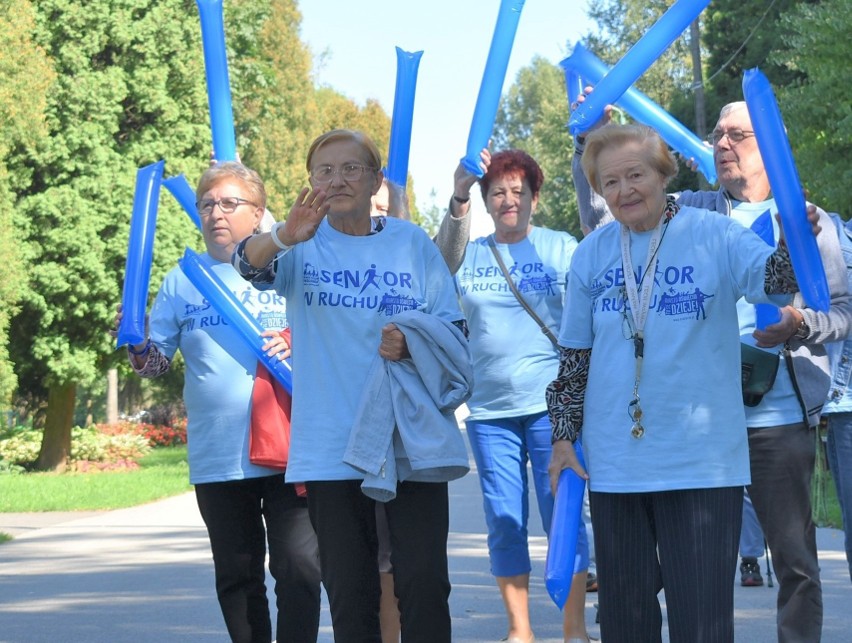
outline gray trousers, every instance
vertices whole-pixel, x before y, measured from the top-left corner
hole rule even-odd
[[[816,529],[812,520],[811,489],[815,457],[815,431],[802,423],[768,428],[749,429],[749,444],[752,482],[748,490],[768,544],[779,585],[777,600],[778,643],[820,642],[823,617],[823,607],[816,542]]]

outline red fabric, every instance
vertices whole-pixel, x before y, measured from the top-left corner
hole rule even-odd
[[[282,471],[286,470],[289,454],[290,438],[291,397],[287,392],[262,364],[258,361],[252,396],[252,402],[249,437],[249,460],[254,464]],[[302,496],[306,495],[304,485],[296,484],[297,494]],[[290,343],[290,331],[287,329],[280,334]]]

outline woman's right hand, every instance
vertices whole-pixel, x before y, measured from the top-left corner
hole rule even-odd
[[[454,187],[453,196],[462,199],[469,199],[472,187],[477,183],[478,177],[467,170],[461,161],[454,172]],[[486,147],[480,153],[480,167],[485,174],[487,172],[491,162],[491,156],[490,152]],[[460,203],[453,198],[453,207],[460,205],[470,205]]]
[[[116,306],[116,314],[114,320],[114,327],[108,331],[109,335],[114,338],[117,338],[120,325],[123,315],[123,307],[121,303]],[[138,345],[132,346],[133,350],[140,351],[144,349],[148,341],[147,339]],[[147,315],[145,320],[146,337],[147,335]]]
[[[573,445],[569,440],[558,440],[553,443],[550,463],[548,467],[548,472],[552,493],[555,497],[559,478],[563,469],[569,468],[573,469],[579,476],[585,480],[589,479],[587,472],[580,464]]]
[[[325,190],[304,188],[300,193],[290,210],[284,225],[280,229],[279,238],[282,243],[289,246],[311,239],[315,234],[322,220],[325,216],[330,206],[325,202],[326,196]]]

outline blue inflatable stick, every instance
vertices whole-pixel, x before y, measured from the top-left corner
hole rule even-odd
[[[423,51],[413,52],[407,52],[396,46],[397,64],[397,71],[386,178],[404,188],[407,182],[415,91],[419,64]]]
[[[199,230],[201,229],[201,220],[197,210],[195,199],[196,195],[183,174],[165,179],[162,183],[174,197]]]
[[[714,184],[717,178],[712,149],[704,144],[697,136],[646,95],[633,87],[629,87],[614,103],[636,120],[655,129],[670,147],[686,158],[695,158],[700,170],[710,184]],[[586,82],[599,83],[610,72],[610,68],[579,42],[574,48],[572,54],[559,63],[568,78],[568,74],[580,74]],[[576,101],[576,97],[572,97],[570,85],[568,91],[569,106]],[[597,88],[585,101],[589,100],[598,92]]]
[[[141,344],[146,338],[145,321],[153,255],[154,236],[158,207],[159,194],[164,165],[162,160],[137,170],[133,209],[130,226],[122,299],[122,317],[117,333],[117,347],[127,344]]]
[[[677,0],[661,17],[633,46],[597,85],[594,92],[572,113],[569,123],[569,129],[572,134],[577,135],[591,128],[602,116],[606,105],[615,103],[618,99],[651,65],[703,10],[711,0]]]
[[[473,116],[467,144],[466,154],[462,161],[463,167],[472,174],[479,177],[484,176],[480,165],[480,152],[487,147],[491,136],[504,80],[506,75],[509,58],[521,13],[525,0],[502,0]]]
[[[768,209],[752,223],[751,228],[757,235],[769,245],[774,248],[775,242],[774,228],[771,213]],[[781,318],[780,310],[777,306],[770,304],[755,304],[756,324],[757,329],[764,330],[769,325],[777,323]]]
[[[198,254],[187,248],[184,257],[179,260],[179,267],[193,285],[213,307],[242,338],[253,351],[259,360],[287,391],[292,394],[292,370],[288,362],[280,360],[277,356],[269,356],[261,349],[268,339],[261,336],[263,330],[256,320],[246,309],[222,280],[202,262]]]
[[[830,306],[830,293],[816,238],[807,217],[807,206],[781,115],[771,87],[766,77],[758,68],[744,71],[743,90],[759,149],[777,208],[799,287],[805,302],[812,309],[827,312]]]
[[[233,117],[224,32],[222,0],[196,0],[200,16],[212,136],[215,158],[219,161],[236,161],[236,148]]]
[[[562,471],[558,481],[551,522],[545,569],[545,586],[555,604],[562,610],[569,596],[573,577],[585,486],[585,480],[569,468]],[[580,463],[585,470],[584,458],[578,442],[573,445]]]

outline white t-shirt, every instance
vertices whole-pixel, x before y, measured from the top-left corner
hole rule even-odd
[[[474,389],[468,404],[471,419],[478,420],[521,416],[546,411],[544,389],[558,374],[558,354],[552,343],[512,293],[488,243],[488,236],[468,244],[464,261],[456,276],[464,310],[470,328],[470,344],[474,369]],[[561,319],[569,266],[577,241],[568,233],[533,227],[528,236],[518,243],[496,245],[515,285],[530,306],[556,336]]]
[[[645,329],[644,355],[639,391],[646,435],[640,439],[632,438],[628,405],[632,398],[636,363],[626,312],[619,223],[611,223],[588,235],[575,251],[569,278],[568,293],[559,338],[561,346],[592,349],[584,409],[583,442],[593,492],[641,492],[745,485],[750,482],[747,436],[741,389],[739,331],[735,302],[743,295],[755,302],[768,300],[764,293],[765,261],[772,250],[758,236],[723,215],[683,206],[667,227],[659,249],[651,301]],[[643,275],[651,232],[630,234],[631,254],[638,284]]]
[[[463,319],[451,276],[436,246],[424,231],[410,222],[389,218],[379,233],[366,236],[352,236],[337,231],[324,219],[315,236],[280,257],[274,287],[288,300],[288,317],[292,331],[293,399],[290,454],[286,479],[291,482],[326,480],[362,479],[363,475],[342,461],[355,413],[363,391],[369,369],[378,351],[382,328],[400,312],[413,309],[432,314],[451,322]]]

